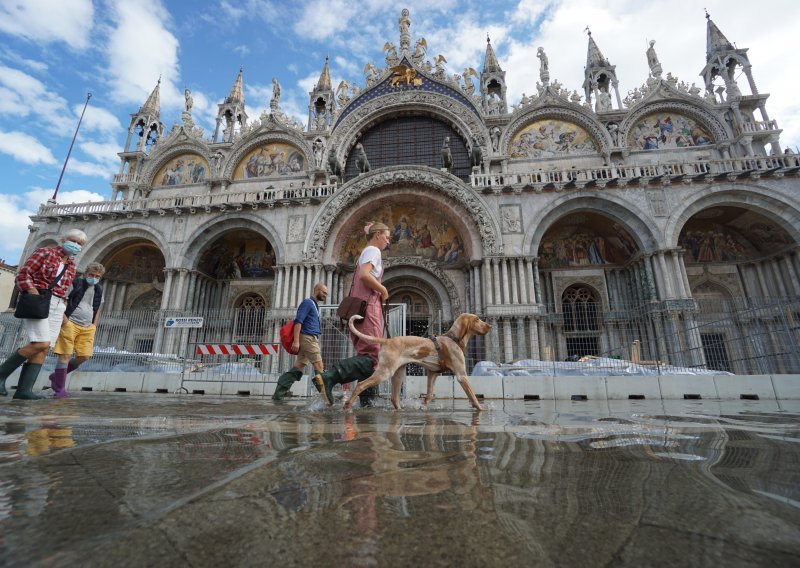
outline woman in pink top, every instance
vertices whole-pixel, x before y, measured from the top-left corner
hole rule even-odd
[[[378,337],[383,336],[383,315],[382,306],[387,300],[389,295],[387,290],[381,283],[383,272],[381,252],[386,249],[391,240],[389,226],[379,222],[370,222],[364,227],[364,231],[368,238],[367,246],[363,249],[357,263],[353,284],[352,295],[368,301],[365,319],[356,324],[359,330],[365,334]],[[359,338],[351,334],[351,340],[358,355],[368,355],[373,359],[373,363],[377,364],[379,345]]]

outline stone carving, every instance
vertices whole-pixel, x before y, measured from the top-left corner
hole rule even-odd
[[[501,206],[502,232],[505,233],[522,233],[520,205],[503,205]]]
[[[415,65],[420,65],[424,59],[426,52],[427,46],[427,42],[425,38],[419,38],[416,43],[414,52],[411,57],[412,61]]]
[[[393,67],[398,65],[400,60],[397,55],[395,45],[389,42],[386,42],[382,50],[387,53],[385,61],[388,67]]]
[[[595,108],[596,112],[606,112],[612,110],[612,105],[611,96],[607,90],[603,89],[599,89],[597,97],[597,102]]]
[[[356,164],[360,173],[365,173],[370,171],[370,165],[366,154],[362,144],[358,143],[356,146]]]
[[[499,127],[496,126],[492,128],[490,135],[492,143],[492,149],[496,154],[499,150],[500,139],[502,132]]]
[[[314,155],[315,165],[316,169],[320,170],[323,169],[324,151],[324,143],[321,138],[317,138],[314,142],[312,146]]]
[[[659,79],[662,73],[662,68],[658,59],[658,57],[654,48],[655,40],[651,40],[649,43],[649,46],[646,52],[648,64],[651,72],[651,76]]]
[[[474,137],[471,140],[471,153],[470,151],[471,164],[473,168],[479,168],[482,166],[483,160],[482,150],[478,142],[477,142]]]
[[[287,242],[302,242],[305,231],[305,215],[298,215],[296,216],[290,216],[287,222]]]
[[[549,60],[543,48],[539,47],[537,51],[537,56],[540,60],[540,79],[543,84],[546,85],[549,83]]]
[[[440,153],[442,165],[442,169],[446,169],[449,174],[452,170],[452,156],[451,151],[449,145],[449,137],[445,137]]]
[[[330,148],[328,156],[328,164],[330,173],[340,179],[342,178],[343,174],[343,169],[341,163],[336,154],[336,150],[333,144]]]
[[[274,111],[279,108],[279,105],[281,93],[281,88],[280,84],[277,79],[278,78],[272,77],[272,97],[270,101],[270,108]]]
[[[366,85],[368,88],[376,84],[380,77],[380,74],[374,64],[370,63],[367,63],[364,68],[362,72],[365,76]]]

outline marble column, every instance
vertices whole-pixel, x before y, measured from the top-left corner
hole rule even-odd
[[[496,305],[502,304],[502,297],[500,285],[500,259],[496,258],[491,259],[492,268],[493,292],[493,303]]]
[[[508,259],[504,258],[500,260],[500,265],[502,284],[502,298],[501,302],[505,304],[511,303],[509,280],[510,280],[508,268]]]
[[[516,265],[516,272],[519,282],[519,303],[524,304],[529,304],[528,293],[527,278],[526,263],[526,259],[520,258],[515,261]]]
[[[503,362],[513,362],[513,351],[512,328],[510,318],[502,318],[503,330],[503,341],[504,351],[503,355],[504,359]]]

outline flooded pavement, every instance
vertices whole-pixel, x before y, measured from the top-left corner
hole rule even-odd
[[[425,412],[412,400],[399,413],[384,407],[351,411],[323,408],[320,400],[276,404],[268,399],[81,393],[70,399],[27,402],[0,399],[0,566],[97,566],[601,566],[786,566],[800,563],[800,401],[602,401],[487,401],[488,410],[475,414],[465,401],[438,401]]]

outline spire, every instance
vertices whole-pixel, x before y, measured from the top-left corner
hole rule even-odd
[[[315,90],[320,91],[328,91],[332,90],[331,79],[329,69],[329,57],[327,54],[324,65],[319,79]]]
[[[719,29],[711,19],[707,11],[706,10],[707,28],[707,62],[711,61],[715,54],[719,52],[733,51],[736,49],[732,44]]]
[[[244,104],[243,85],[243,69],[240,65],[240,70],[238,75],[236,79],[228,96],[225,101],[227,103],[237,103]]]
[[[141,107],[138,114],[153,115],[158,117],[160,113],[160,87],[161,77],[159,77],[157,84],[142,107]]]
[[[587,26],[586,30],[589,36],[588,45],[587,56],[586,69],[609,66],[609,63],[603,55],[598,46],[592,37],[591,32]]]
[[[487,33],[487,46],[485,55],[483,73],[491,72],[502,72],[501,68],[491,45],[489,37]]]

